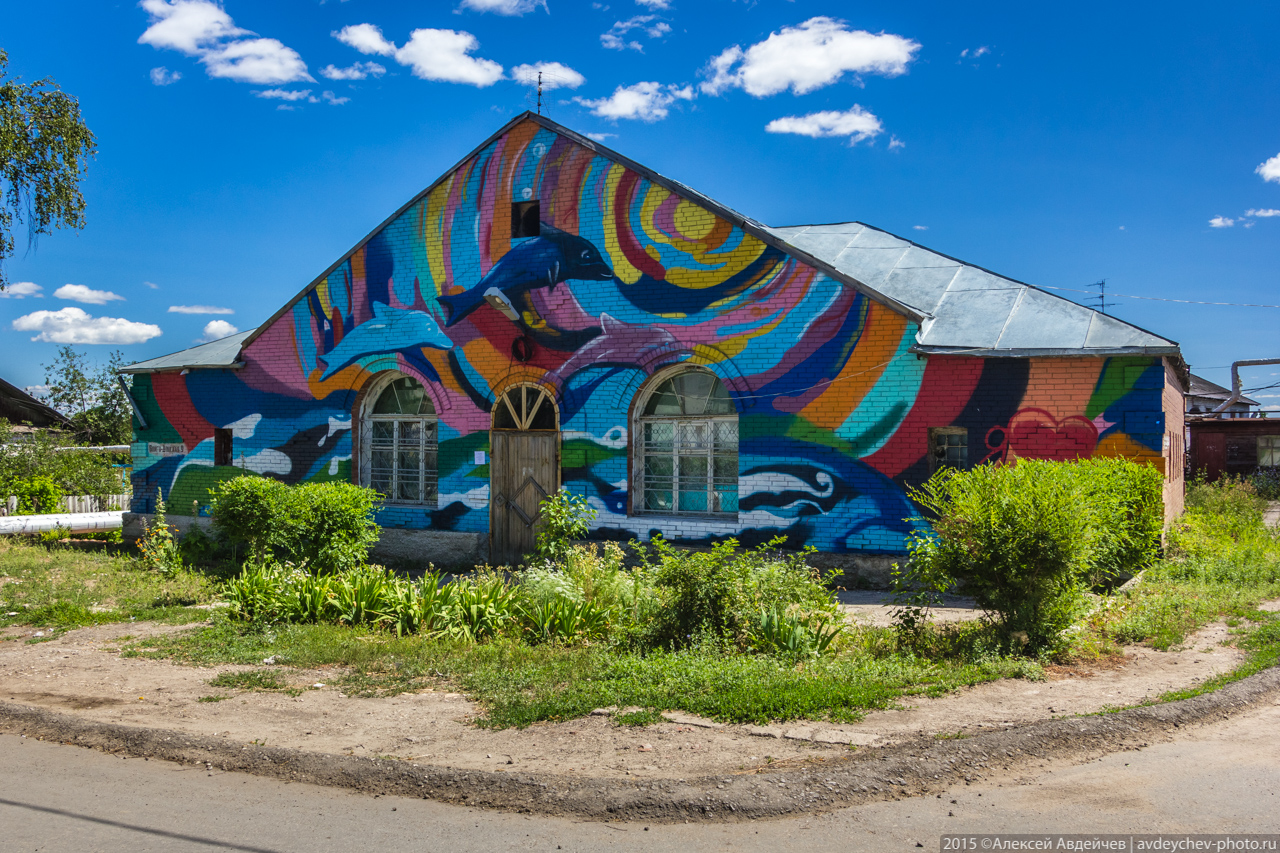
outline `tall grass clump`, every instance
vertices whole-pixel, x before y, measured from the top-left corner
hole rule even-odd
[[[1088,590],[1121,574],[1135,574],[1150,565],[1157,556],[1162,523],[1161,476],[1155,468],[1120,459],[1093,459],[1075,462],[1020,460],[1015,465],[983,465],[964,472],[943,468],[910,495],[929,516],[933,532],[916,536],[910,544],[910,559],[899,575],[899,587],[933,594],[960,589],[976,598],[1011,646],[1038,653],[1054,653],[1063,647],[1064,633],[1082,612]]]

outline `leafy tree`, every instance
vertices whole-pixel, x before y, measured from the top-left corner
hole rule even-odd
[[[127,444],[132,440],[131,409],[124,390],[116,379],[117,371],[124,363],[122,353],[114,351],[105,365],[94,365],[85,354],[78,353],[70,346],[62,346],[52,364],[45,365],[46,402],[71,419],[80,441],[93,445]]]
[[[2,262],[14,252],[13,227],[26,221],[29,246],[41,235],[62,227],[83,228],[85,204],[78,185],[88,158],[97,153],[96,139],[82,121],[78,100],[63,92],[51,78],[43,78],[31,83],[22,83],[19,78],[4,79],[8,61],[7,51],[0,49],[0,290],[7,284]]]

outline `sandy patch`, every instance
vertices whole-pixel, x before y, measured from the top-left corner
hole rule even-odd
[[[1243,657],[1239,651],[1220,645],[1228,636],[1225,626],[1215,624],[1198,633],[1181,651],[1159,652],[1143,647],[1126,648],[1124,658],[1093,666],[1055,667],[1046,682],[1012,680],[976,686],[937,699],[907,698],[901,710],[873,712],[859,724],[839,725],[801,721],[767,727],[724,725],[682,714],[671,714],[668,722],[645,728],[621,727],[602,714],[562,723],[539,724],[523,730],[489,731],[470,724],[479,709],[461,694],[438,689],[378,699],[353,699],[325,684],[326,671],[276,668],[294,685],[305,689],[300,696],[210,688],[207,682],[217,674],[249,667],[188,667],[164,661],[120,658],[119,649],[127,639],[176,631],[189,627],[131,623],[80,629],[44,642],[29,643],[36,629],[10,629],[8,642],[0,642],[0,699],[62,711],[97,721],[171,729],[253,743],[338,754],[394,757],[461,769],[549,773],[571,777],[679,778],[742,772],[827,761],[847,754],[851,745],[885,745],[920,735],[967,733],[1139,702],[1198,682],[1234,667]],[[222,702],[199,702],[212,695],[230,696]]]

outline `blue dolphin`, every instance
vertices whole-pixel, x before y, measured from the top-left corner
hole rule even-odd
[[[449,314],[444,327],[450,327],[468,315],[485,302],[483,293],[494,287],[502,291],[510,302],[532,290],[544,287],[554,288],[556,284],[570,280],[611,280],[614,274],[596,247],[584,238],[567,233],[542,223],[539,236],[520,243],[505,254],[476,285],[459,294],[436,297]]]
[[[351,331],[331,350],[319,357],[327,366],[320,379],[327,379],[336,372],[369,355],[430,347],[446,350],[453,348],[453,342],[443,333],[434,319],[424,311],[395,308],[375,301],[372,305],[374,316]]]

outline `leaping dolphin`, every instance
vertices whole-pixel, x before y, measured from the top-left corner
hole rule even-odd
[[[373,302],[373,317],[358,326],[345,336],[337,346],[319,357],[327,365],[320,379],[325,380],[341,369],[369,355],[430,347],[447,350],[455,346],[431,316],[423,311],[397,308],[378,302]]]
[[[491,288],[499,289],[510,304],[515,304],[515,299],[532,290],[555,285],[570,280],[611,280],[614,274],[596,247],[584,238],[564,232],[544,223],[540,225],[539,236],[520,243],[505,254],[476,285],[461,293],[437,297],[448,313],[446,328],[454,325],[485,302],[484,293]]]

